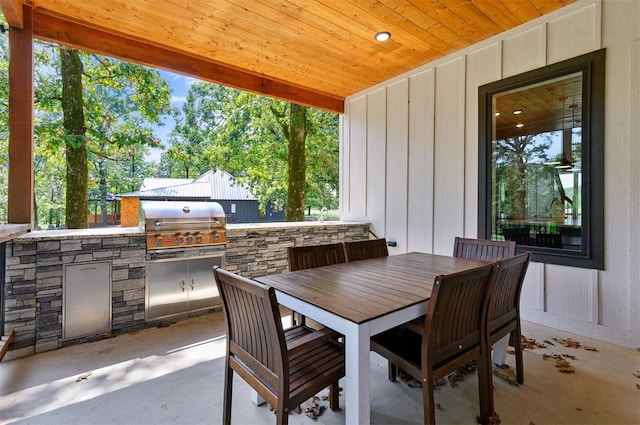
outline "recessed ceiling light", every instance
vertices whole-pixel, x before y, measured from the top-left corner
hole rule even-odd
[[[387,41],[391,36],[390,32],[384,31],[382,31],[375,34],[375,40],[382,42]]]
[[[517,124],[516,125],[517,128],[521,128],[525,125],[523,123],[519,123]]]
[[[522,113],[523,111],[518,109],[516,110],[514,110],[513,113],[514,115],[518,115]]]

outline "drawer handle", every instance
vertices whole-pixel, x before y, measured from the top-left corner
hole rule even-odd
[[[182,280],[180,286],[180,287],[183,293],[185,290],[185,282],[186,281]]]
[[[195,282],[193,278],[191,280],[191,289],[194,290],[195,290]]]

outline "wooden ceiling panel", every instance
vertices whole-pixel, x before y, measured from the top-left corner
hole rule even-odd
[[[345,97],[557,9],[576,0],[215,0],[0,0],[0,5],[11,26],[21,26],[16,14],[20,2],[34,6],[34,21],[40,19],[56,25],[53,29],[34,22],[34,36],[163,68],[175,67],[172,54],[187,62],[193,57],[194,66],[186,63],[173,70],[223,84],[309,105],[342,112]],[[373,40],[377,31],[391,31],[391,39],[383,43]],[[127,40],[131,40],[136,47],[127,53]],[[73,36],[70,31],[82,31],[82,37]],[[108,34],[113,34],[114,41],[107,41]],[[151,52],[159,57],[155,62]],[[91,40],[94,30],[96,40]]]

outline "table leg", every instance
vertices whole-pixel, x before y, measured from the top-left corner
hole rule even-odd
[[[345,392],[346,424],[370,424],[370,336],[369,327],[366,323],[359,326],[355,325],[350,327],[345,334],[346,387]]]
[[[509,335],[506,336],[497,341],[493,346],[492,357],[492,362],[497,365],[500,366],[504,365],[506,361],[506,357],[509,339]]]

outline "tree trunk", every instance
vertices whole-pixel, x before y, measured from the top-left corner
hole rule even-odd
[[[77,51],[60,47],[62,87],[63,126],[65,131],[66,157],[66,224],[68,228],[87,228],[88,206],[88,169],[87,152],[85,140],[85,121],[83,109],[83,93],[82,80],[83,66]]]
[[[303,221],[305,212],[306,172],[306,160],[305,145],[308,127],[307,126],[307,107],[291,103],[288,137],[288,175],[289,179],[288,184],[287,202],[286,211],[286,221]]]

